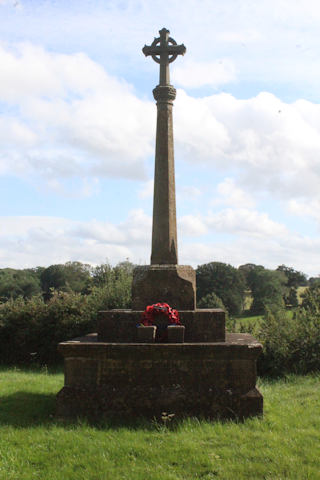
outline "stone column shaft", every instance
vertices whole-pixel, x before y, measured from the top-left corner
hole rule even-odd
[[[175,178],[174,161],[173,128],[172,113],[173,101],[176,95],[176,90],[171,85],[159,86],[154,89],[153,93],[157,103],[157,123],[155,164],[154,187],[153,220],[152,243],[151,264],[178,264],[177,251],[176,203],[175,194]]]

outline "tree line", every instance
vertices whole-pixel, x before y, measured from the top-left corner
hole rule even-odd
[[[126,260],[113,267],[107,263],[95,267],[77,262],[21,270],[7,269],[0,270],[0,364],[53,364],[62,360],[57,351],[57,343],[95,331],[98,311],[131,307],[131,288],[134,265]],[[291,372],[302,373],[320,370],[319,344],[320,340],[320,278],[307,279],[306,275],[282,264],[275,270],[269,270],[260,265],[246,264],[237,268],[221,262],[213,262],[199,266],[196,270],[198,287],[197,296],[199,308],[223,307],[229,313],[226,330],[251,332],[265,347],[258,361],[258,374],[279,375]],[[249,308],[251,313],[264,313],[264,318],[243,324],[233,316]],[[302,303],[297,308],[285,309],[296,301],[296,291],[299,286],[306,286]]]
[[[298,287],[316,284],[320,282],[320,278],[312,278],[308,280],[305,274],[285,265],[281,265],[275,270],[271,270],[259,265],[248,263],[236,268],[231,265],[220,262],[211,262],[197,267],[196,271],[197,281],[197,300],[199,308],[211,308],[220,307],[226,309],[230,315],[238,315],[247,310],[252,314],[263,314],[269,306],[285,307],[296,307],[298,303]],[[129,309],[131,301],[131,283],[134,264],[127,260],[119,263],[114,267],[107,263],[96,266],[74,261],[63,264],[55,264],[48,267],[40,267],[24,269],[14,269],[8,268],[0,269],[0,304],[19,297],[29,299],[36,295],[42,295],[45,301],[50,299],[54,291],[65,292],[72,292],[87,296],[95,288],[104,288],[110,291],[116,286],[122,285],[121,291],[124,298],[116,298],[108,304],[113,304],[112,308],[119,308],[120,304]]]
[[[236,268],[228,264],[220,262],[210,262],[210,263],[198,266],[196,271],[197,277],[197,290],[198,306],[204,308],[209,308],[220,307],[224,308],[232,315],[238,315],[242,313],[246,310],[253,314],[263,314],[267,308],[274,307],[294,307],[298,306],[298,287],[303,286],[320,281],[320,279],[312,279],[311,283],[307,279],[305,274],[285,265],[281,265],[275,270],[271,270],[259,265],[248,263]]]
[[[95,267],[76,261],[60,264],[55,264],[48,267],[40,267],[21,269],[16,269],[8,268],[0,269],[0,303],[20,297],[28,299],[36,295],[42,294],[46,301],[52,296],[54,290],[62,292],[71,292],[83,294],[89,294],[94,287],[99,287],[109,285],[117,281],[121,278],[124,283],[128,283],[131,277],[134,266],[131,262],[127,261],[121,262],[114,267],[107,263]]]

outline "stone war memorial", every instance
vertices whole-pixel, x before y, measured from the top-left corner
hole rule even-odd
[[[263,348],[250,334],[225,333],[225,312],[220,309],[196,309],[196,276],[193,267],[178,264],[172,107],[176,96],[176,90],[170,83],[169,64],[186,52],[185,45],[179,45],[169,35],[169,31],[163,28],[150,46],[143,47],[143,54],[150,57],[161,66],[159,84],[153,91],[157,107],[157,116],[151,265],[135,267],[132,288],[132,310],[99,311],[97,333],[91,333],[83,337],[59,343],[58,349],[64,357],[65,373],[65,384],[57,396],[57,416],[67,418],[83,415],[95,418],[107,416],[138,416],[159,417],[165,412],[179,417],[196,416],[212,419],[219,418],[243,418],[263,414],[263,398],[256,386],[256,361]]]

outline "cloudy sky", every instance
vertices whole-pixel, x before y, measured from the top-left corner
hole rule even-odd
[[[113,264],[126,258],[140,264],[149,263],[150,254],[153,175],[156,109],[151,90],[158,84],[158,65],[141,53],[142,45],[151,43],[162,27],[167,27],[177,42],[186,44],[187,53],[171,64],[171,81],[177,89],[174,114],[179,263],[196,265],[212,261],[222,261],[236,266],[250,262],[274,268],[283,263],[314,276],[319,274],[320,234],[320,5],[318,0],[170,0],[68,0],[0,0],[0,267],[24,268],[76,260],[96,264],[107,260]]]

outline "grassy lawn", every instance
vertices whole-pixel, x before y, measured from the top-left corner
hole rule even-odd
[[[244,315],[240,315],[232,317],[228,320],[227,319],[226,325],[227,331],[232,332],[247,331],[248,327],[254,328],[254,333],[256,328],[258,328],[260,323],[263,318],[263,315],[250,315],[242,314]]]
[[[192,419],[167,427],[156,422],[138,421],[129,426],[122,423],[90,425],[83,421],[73,424],[64,424],[54,420],[55,395],[63,383],[63,374],[2,368],[0,372],[0,480],[117,480],[123,479],[138,480],[239,479],[291,480],[320,479],[320,408],[319,404],[320,386],[320,376],[291,376],[286,379],[277,381],[261,381],[259,386],[265,398],[265,414],[263,419],[251,419],[244,422],[211,423]]]

